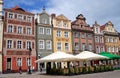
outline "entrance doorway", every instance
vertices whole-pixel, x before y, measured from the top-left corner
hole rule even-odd
[[[11,58],[7,58],[7,70],[11,70]]]

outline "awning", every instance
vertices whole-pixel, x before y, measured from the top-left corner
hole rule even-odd
[[[113,54],[112,54],[108,52],[103,52],[99,53],[100,55],[108,57],[110,59],[120,59],[120,56]]]

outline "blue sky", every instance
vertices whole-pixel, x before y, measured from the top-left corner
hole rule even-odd
[[[119,32],[120,32],[120,10],[119,8],[120,4],[120,0],[4,0],[4,4],[3,8],[9,8],[13,7],[17,5],[28,11],[35,13],[35,14],[43,12],[42,11],[43,6],[47,7],[46,8],[46,10],[49,14],[54,13],[58,14],[56,15],[63,14],[69,19],[72,21],[75,20],[76,16],[79,14],[83,14],[86,18],[87,23],[91,25],[93,25],[96,20],[98,23],[98,24],[102,25],[109,21],[111,21],[114,25],[115,29]]]

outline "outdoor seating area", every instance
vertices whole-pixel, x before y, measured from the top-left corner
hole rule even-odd
[[[99,66],[93,66],[79,67],[74,67],[66,68],[60,69],[62,68],[57,68],[47,69],[47,70],[46,74],[57,75],[77,75],[82,74],[95,73],[100,72],[113,71],[113,69],[112,65],[101,65]]]
[[[68,54],[64,52],[56,52],[49,55],[40,59],[39,59],[35,61],[40,63],[41,62],[43,63],[44,62],[48,63],[46,65],[46,74],[57,75],[76,75],[81,74],[92,73],[101,72],[112,71],[115,69],[113,68],[115,64],[116,65],[120,64],[119,62],[118,64],[118,59],[120,59],[120,56],[119,56],[112,54],[106,52],[106,55],[103,51],[103,55],[102,53],[100,54],[96,54],[92,52],[86,51],[84,51],[76,55]],[[62,63],[63,61],[66,66],[62,66],[64,64]],[[95,65],[95,60],[98,63],[96,64]],[[56,66],[58,65],[57,63],[61,63],[59,64],[60,66]],[[72,63],[72,66],[69,64]],[[82,65],[79,64],[81,63]]]

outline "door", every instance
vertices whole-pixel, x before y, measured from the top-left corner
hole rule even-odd
[[[11,70],[11,58],[7,58],[7,70]]]

